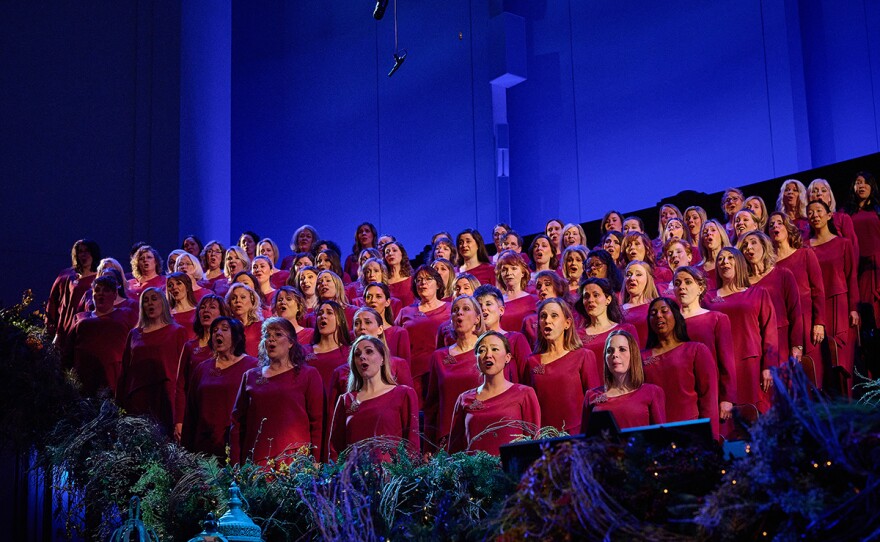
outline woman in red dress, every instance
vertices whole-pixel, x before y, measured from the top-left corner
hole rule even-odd
[[[615,210],[610,210],[604,215],[600,225],[600,232],[603,237],[609,232],[614,231],[622,233],[623,223],[624,218],[622,214]]]
[[[210,323],[208,330],[212,355],[193,370],[187,385],[186,406],[181,425],[181,444],[192,452],[203,453],[219,458],[225,457],[230,416],[245,372],[258,367],[258,360],[244,353],[244,329],[238,320],[221,315]]]
[[[852,257],[852,244],[849,240],[837,235],[837,231],[832,221],[832,215],[827,205],[822,200],[815,200],[806,207],[811,229],[810,243],[819,261],[822,272],[826,298],[826,340],[823,356],[826,363],[825,390],[851,397],[853,369],[855,356],[855,345],[859,323],[857,273]]]
[[[203,297],[212,292],[208,288],[203,287],[205,275],[199,258],[188,253],[179,256],[176,261],[174,267],[174,272],[184,273],[189,277],[193,293],[197,302]]]
[[[868,308],[867,313],[873,317],[874,322],[866,322],[866,328],[873,329],[880,325],[880,202],[880,192],[875,178],[871,173],[863,171],[857,174],[851,186],[850,193],[851,199],[846,211],[851,217],[855,234],[859,243],[858,281],[860,302]]]
[[[656,384],[664,390],[666,401],[666,417],[669,422],[694,420],[700,418],[710,418],[713,434],[717,440],[719,433],[718,371],[715,362],[706,346],[699,342],[691,342],[687,333],[685,321],[676,302],[668,298],[661,297],[652,301],[648,311],[649,329],[647,347],[643,354],[646,382]]]
[[[262,323],[264,318],[260,306],[259,297],[254,289],[242,283],[235,283],[230,287],[225,299],[230,311],[231,316],[239,320],[244,325],[246,343],[245,347],[247,354],[256,357],[259,353],[259,345],[262,335]]]
[[[224,275],[224,258],[226,250],[220,242],[215,240],[210,240],[205,246],[201,254],[200,258],[204,274],[204,279],[206,286],[216,294],[221,296],[225,295],[228,285],[228,281],[226,275]]]
[[[726,247],[720,250],[716,262],[716,279],[720,286],[707,302],[707,308],[724,313],[730,319],[735,354],[737,359],[736,369],[737,381],[737,398],[740,403],[753,404],[762,414],[770,408],[769,392],[773,382],[769,368],[779,365],[776,317],[772,299],[762,286],[751,286],[748,279],[748,266],[741,252],[733,247]]]
[[[481,308],[485,331],[493,331],[505,336],[507,340],[513,363],[508,366],[509,372],[505,372],[505,378],[514,383],[520,382],[525,370],[527,359],[531,354],[532,348],[524,335],[516,331],[508,331],[502,327],[503,316],[506,312],[506,307],[503,295],[499,289],[490,285],[482,285],[476,289],[474,296]]]
[[[228,285],[231,285],[235,276],[241,272],[251,270],[251,260],[244,251],[244,250],[237,246],[233,246],[228,248],[225,253],[224,262],[224,274],[227,278],[227,292],[228,290]]]
[[[558,266],[558,261],[557,257],[558,251],[557,247],[547,235],[541,234],[534,237],[529,248],[528,253],[532,261],[533,268],[532,277],[532,281],[538,273],[544,270],[556,271]]]
[[[345,317],[343,324],[350,329],[356,307],[350,304],[345,294],[345,288],[342,280],[335,272],[328,270],[322,270],[318,272],[316,280],[316,291],[319,301],[334,301],[341,306]]]
[[[698,245],[703,224],[708,220],[706,211],[701,206],[691,206],[686,209],[684,213],[684,222],[690,234],[692,241]]]
[[[563,223],[560,219],[555,218],[548,220],[545,226],[544,235],[546,235],[553,246],[557,254],[561,252],[562,248],[561,243],[562,239],[561,236],[563,227]]]
[[[577,333],[585,348],[593,354],[594,359],[604,359],[604,347],[606,338],[611,331],[619,328],[627,331],[637,337],[637,329],[632,325],[623,321],[623,314],[617,296],[606,279],[588,278],[583,283],[581,287],[581,293],[575,305],[575,309],[583,317],[584,327],[578,327]],[[595,377],[596,385],[603,381],[603,371],[601,366],[597,366]]]
[[[185,273],[180,272],[176,272],[166,276],[166,297],[170,307],[172,315],[176,323],[184,327],[187,331],[187,340],[194,339],[196,336],[193,330],[193,324],[196,318],[196,306],[197,302],[191,288],[191,282],[189,278]]]
[[[610,254],[616,265],[619,268],[624,265],[622,261],[622,252],[621,247],[623,239],[623,233],[616,231],[609,231],[603,236],[599,247]]]
[[[546,270],[538,273],[535,280],[535,289],[539,303],[550,298],[556,298],[565,299],[568,293],[568,289],[566,281],[554,271]],[[535,313],[524,318],[522,326],[520,330],[527,340],[531,350],[534,350],[538,336],[538,315]],[[577,314],[575,314],[575,327],[578,327]],[[570,305],[573,303],[566,301]],[[524,380],[520,379],[520,383]]]
[[[734,217],[734,235],[731,239],[732,244],[736,245],[745,234],[752,231],[759,231],[760,227],[757,218],[751,210],[744,208],[736,213]]]
[[[376,337],[365,335],[358,338],[353,345],[348,361],[349,378],[347,392],[336,400],[329,437],[329,458],[335,460],[343,450],[363,440],[375,437],[391,437],[407,443],[410,452],[417,453],[419,449],[419,420],[418,403],[415,391],[409,386],[397,384],[391,371],[391,363],[385,343]],[[375,459],[388,457],[383,454]]]
[[[251,231],[245,231],[241,233],[238,241],[237,246],[242,249],[250,261],[257,255],[257,244],[260,240],[260,236]]]
[[[578,245],[586,247],[588,244],[587,237],[581,225],[579,224],[569,223],[564,226],[562,236],[562,251],[571,246]]]
[[[355,305],[362,305],[364,291],[367,285],[373,282],[382,282],[387,284],[388,278],[388,271],[382,258],[367,257],[360,265],[357,271],[357,280],[345,286],[345,291],[346,297]],[[364,254],[369,254],[365,251]]]
[[[431,267],[438,271],[445,285],[445,289],[441,296],[446,301],[450,301],[453,299],[454,283],[456,272],[454,264],[450,261],[439,257],[431,262]]]
[[[383,251],[386,266],[388,270],[388,285],[393,297],[399,299],[404,307],[412,305],[416,298],[412,295],[413,286],[412,282],[413,270],[408,255],[402,244],[396,241],[393,241],[386,244]]]
[[[804,238],[808,238],[809,234],[809,224],[806,213],[807,199],[807,191],[805,186],[797,179],[788,179],[782,183],[777,201],[775,211],[785,213],[789,219],[801,232]]]
[[[315,311],[316,319],[313,337],[310,345],[304,346],[305,359],[307,363],[317,369],[324,385],[325,395],[329,397],[333,382],[333,371],[346,362],[352,341],[342,306],[331,300],[322,300]]]
[[[273,266],[269,258],[261,255],[254,258],[251,264],[251,274],[257,282],[256,287],[261,296],[265,301],[265,305],[269,305],[274,296],[275,289],[272,285],[271,281]]]
[[[192,325],[195,337],[185,343],[182,351],[178,368],[176,397],[175,402],[175,428],[174,433],[175,439],[179,442],[185,415],[187,397],[191,376],[198,365],[212,356],[210,330],[211,323],[218,317],[230,317],[230,310],[222,297],[210,293],[199,301],[195,311],[196,319]],[[244,333],[242,327],[242,338]]]
[[[658,232],[657,238],[651,240],[651,246],[659,261],[662,254],[662,247],[666,241],[665,237],[668,223],[672,218],[677,219],[683,228],[683,216],[679,208],[672,204],[665,204],[661,206],[659,213]]]
[[[449,261],[456,269],[459,265],[459,256],[454,242],[449,238],[445,237],[441,237],[434,242],[430,254],[431,263],[439,259],[444,259]]]
[[[572,434],[578,434],[581,428],[582,408],[586,391],[599,385],[601,381],[595,355],[589,350],[582,348],[575,328],[571,310],[566,302],[559,298],[549,298],[541,302],[538,309],[539,335],[534,353],[528,360],[523,383],[534,388],[540,405],[542,427],[551,426]]]
[[[358,277],[359,263],[359,259],[363,250],[370,248],[376,249],[378,241],[378,234],[374,225],[369,222],[364,222],[357,226],[354,236],[354,243],[352,247],[352,252],[347,256],[343,266],[343,271],[351,277]]]
[[[451,453],[462,451],[483,451],[492,455],[499,455],[501,446],[509,443],[521,435],[534,435],[541,424],[541,411],[535,390],[528,386],[510,382],[505,378],[506,368],[512,361],[508,337],[496,331],[486,331],[476,342],[476,354],[478,370],[482,376],[482,384],[459,395],[454,406],[450,436],[447,449]]]
[[[837,229],[840,236],[850,240],[853,246],[854,263],[857,267],[860,256],[858,240],[851,217],[845,212],[838,210],[836,199],[831,189],[830,183],[826,179],[818,178],[813,180],[807,188],[809,201],[820,200],[826,203],[831,211],[832,215],[832,221]]]
[[[493,266],[496,262],[496,258],[504,249],[504,241],[508,233],[512,228],[509,224],[503,223],[497,223],[493,229],[493,234],[492,234],[494,249],[495,253],[491,259]]]
[[[148,287],[163,288],[165,283],[164,270],[162,266],[162,259],[157,250],[147,245],[142,245],[134,254],[131,259],[131,266],[133,279],[129,281],[127,290],[137,300],[141,294]]]
[[[274,290],[286,284],[291,273],[287,270],[283,270],[278,267],[280,257],[278,245],[270,238],[263,238],[258,245],[258,251],[259,255],[268,258],[270,265],[270,285]]]
[[[364,306],[371,308],[380,315],[383,332],[383,336],[392,357],[398,357],[410,362],[411,358],[411,346],[408,332],[402,326],[396,325],[392,308],[393,298],[390,297],[390,291],[386,283],[378,282],[372,282],[367,285],[364,298]]]
[[[459,269],[460,274],[466,272],[473,275],[482,284],[495,284],[495,267],[490,263],[490,259],[482,237],[478,231],[471,229],[465,229],[456,237],[456,246],[462,263]]]
[[[692,246],[686,241],[679,239],[671,239],[664,247],[664,251],[665,259],[669,269],[673,271],[679,267],[691,265],[694,261],[694,256],[695,252]],[[657,285],[657,288],[660,295],[667,296],[667,291],[672,290],[672,283],[667,284]]]
[[[645,229],[644,222],[637,216],[629,216],[624,219],[622,232],[624,236],[630,233],[645,233]]]
[[[477,340],[484,330],[481,307],[472,296],[458,296],[453,303],[450,314],[455,343],[447,347],[440,348],[434,351],[431,356],[428,388],[424,404],[425,432],[428,442],[440,448],[445,448],[447,444],[455,401],[461,393],[480,384],[480,374],[477,369],[474,348]]]
[[[295,285],[302,294],[305,301],[306,309],[306,317],[301,323],[305,326],[309,326],[314,323],[313,316],[313,312],[319,301],[317,293],[317,282],[318,270],[312,266],[305,266],[297,272],[294,279]]]
[[[608,411],[612,413],[619,429],[666,423],[665,393],[662,388],[654,384],[645,382],[644,368],[638,344],[633,336],[622,330],[611,332],[606,340],[604,368],[604,386],[589,390],[585,397],[583,408],[581,430],[586,431],[589,426],[589,418],[593,412]]]
[[[130,332],[123,355],[120,379],[116,392],[117,403],[131,415],[147,415],[156,419],[167,435],[171,436],[173,431],[176,382],[180,357],[187,338],[187,331],[173,321],[167,301],[158,288],[149,287],[141,293],[138,325]]]
[[[521,330],[523,320],[529,315],[535,313],[538,300],[536,296],[526,291],[530,277],[530,271],[527,265],[520,256],[512,251],[504,251],[499,255],[496,265],[495,279],[488,285],[492,285],[497,281],[504,294],[504,300],[505,310],[500,323],[501,327],[510,330]]]
[[[733,224],[733,220],[736,213],[743,208],[745,196],[741,190],[737,188],[727,188],[723,194],[722,199],[722,210],[724,214],[724,220],[727,222],[722,226],[729,237],[733,237],[734,233]]]
[[[283,318],[273,317],[265,322],[259,349],[260,366],[244,373],[230,418],[230,459],[234,465],[250,459],[260,465],[290,460],[291,456],[301,452],[310,453],[316,458],[322,457],[322,433],[325,407],[322,383],[318,370],[305,364],[303,350],[297,342],[295,331],[290,323]]]
[[[624,317],[623,321],[634,326],[637,331],[637,336],[640,347],[646,344],[648,333],[647,317],[649,303],[655,298],[659,296],[649,265],[638,260],[633,260],[627,266],[625,272],[625,284],[622,308],[624,312]]]
[[[702,259],[695,265],[706,275],[709,290],[717,289],[715,267],[715,263],[720,250],[725,247],[731,246],[729,237],[726,228],[718,220],[712,219],[705,222],[703,226],[699,241],[699,251]]]
[[[684,266],[676,269],[673,281],[673,288],[687,326],[687,333],[691,340],[704,344],[712,354],[717,367],[719,378],[718,388],[719,392],[719,415],[722,423],[731,418],[733,405],[737,403],[737,395],[736,360],[729,318],[723,313],[706,309],[700,305],[707,292],[707,280],[702,271],[693,266]]]
[[[760,196],[750,196],[745,199],[743,208],[751,211],[758,223],[758,231],[763,231],[765,230],[768,218],[768,210],[764,201]]]
[[[136,324],[138,314],[123,306],[114,305],[120,281],[112,275],[103,275],[96,278],[92,284],[93,296],[93,307],[91,311],[78,314],[76,321],[69,333],[64,354],[65,368],[72,368],[82,386],[81,393],[88,397],[98,396],[100,390],[107,388],[114,395],[119,378],[121,362],[129,333]]]
[[[563,251],[561,259],[563,277],[568,281],[570,294],[576,294],[580,281],[584,276],[588,258],[588,249],[582,245],[575,244],[567,246]]]
[[[619,294],[622,290],[624,281],[623,273],[612,255],[603,249],[594,249],[587,254],[587,258],[585,266],[585,276],[591,278],[600,278],[608,280],[609,283],[614,291]],[[575,295],[570,297],[576,301],[578,292],[574,292]]]
[[[790,270],[795,278],[800,296],[802,327],[805,342],[803,355],[810,357],[813,362],[815,380],[814,384],[821,388],[824,376],[821,345],[825,337],[825,287],[819,262],[814,251],[809,247],[804,247],[800,231],[783,212],[775,212],[770,214],[768,221],[768,231],[777,257],[776,266]]]
[[[314,328],[303,327],[299,322],[304,318],[306,310],[304,298],[301,293],[293,287],[284,285],[276,291],[273,301],[273,315],[287,319],[294,328],[296,332],[297,341],[300,345],[311,344],[314,334]]]
[[[51,289],[46,311],[46,319],[47,331],[53,338],[53,342],[60,348],[65,348],[67,335],[74,324],[74,318],[79,311],[78,307],[83,297],[90,288],[95,277],[98,264],[101,259],[100,249],[96,242],[86,239],[81,239],[75,242],[71,250],[72,267],[61,272],[56,279]]]
[[[626,234],[622,245],[623,259],[626,264],[636,260],[646,262],[651,268],[655,283],[671,282],[671,273],[669,269],[657,265],[655,252],[652,248],[652,241],[644,233],[631,232]]]
[[[805,340],[800,295],[795,277],[787,268],[775,266],[776,255],[769,237],[761,231],[751,231],[740,237],[738,247],[748,263],[750,285],[759,284],[767,290],[774,303],[774,309],[776,314],[779,363],[784,366],[790,357],[800,362],[804,351]]]

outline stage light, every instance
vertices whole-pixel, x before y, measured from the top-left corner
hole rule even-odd
[[[388,74],[388,77],[391,77],[401,66],[405,60],[407,55],[407,50],[403,50],[398,53],[393,53],[394,63],[393,67],[391,69]]]
[[[374,19],[381,20],[384,16],[387,6],[389,0],[377,0],[376,5],[374,9],[373,14]]]

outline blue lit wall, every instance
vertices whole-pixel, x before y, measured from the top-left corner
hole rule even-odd
[[[0,300],[11,302],[26,285],[45,290],[77,237],[95,237],[108,253],[124,260],[131,242],[146,238],[167,254],[186,232],[230,242],[245,228],[273,237],[284,248],[294,228],[308,221],[348,251],[355,225],[365,219],[398,236],[415,256],[435,230],[477,227],[486,235],[497,220],[507,216],[519,231],[534,233],[551,216],[582,222],[597,218],[608,208],[641,209],[684,189],[712,192],[877,152],[880,96],[880,4],[867,0],[794,0],[783,2],[684,1],[676,3],[520,0],[425,2],[399,0],[400,44],[410,55],[394,78],[385,77],[392,64],[393,11],[378,23],[371,19],[372,2],[210,1],[43,5],[28,3],[0,4],[0,176],[3,180],[0,256],[8,263],[28,258],[33,274],[4,273]],[[506,124],[510,177],[496,187],[495,123]],[[526,80],[493,94],[489,81],[506,68],[521,69]],[[522,18],[523,36],[497,31],[500,13]]]

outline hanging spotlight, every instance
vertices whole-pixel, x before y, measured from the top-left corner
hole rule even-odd
[[[401,66],[405,60],[407,55],[407,50],[403,50],[398,53],[393,53],[394,63],[393,67],[391,69],[388,74],[388,77],[391,77]]]
[[[374,19],[381,20],[384,16],[387,6],[389,0],[377,0],[376,5],[374,9],[373,14]]]

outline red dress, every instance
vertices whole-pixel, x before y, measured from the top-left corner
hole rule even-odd
[[[198,365],[207,360],[212,358],[213,352],[209,345],[204,346],[200,346],[199,339],[190,339],[184,345],[180,358],[177,377],[177,384],[175,404],[175,424],[184,422],[187,402],[187,398],[192,375]]]
[[[53,283],[47,302],[45,320],[47,332],[51,338],[56,334],[60,318],[60,307],[65,285],[71,280],[70,275],[76,276],[73,268],[67,268],[60,272]]]
[[[583,431],[587,430],[591,412],[608,411],[612,413],[617,424],[620,429],[667,423],[664,390],[655,384],[646,383],[637,389],[629,393],[613,397],[607,397],[603,386],[587,391],[584,402],[581,427]]]
[[[804,355],[809,356],[813,359],[817,374],[817,381],[821,387],[823,366],[821,351],[821,345],[814,345],[812,341],[812,326],[825,325],[825,292],[821,269],[814,251],[810,248],[803,247],[795,250],[791,255],[784,259],[776,262],[777,267],[785,268],[792,272],[796,281],[800,298],[802,326],[805,341],[804,348]]]
[[[849,312],[856,311],[859,300],[856,269],[852,266],[852,246],[850,240],[837,236],[828,242],[812,247],[821,266],[826,298],[826,345],[825,370],[840,364],[851,376],[854,364],[856,335],[854,329],[849,324]]]
[[[737,398],[739,403],[753,404],[762,412],[769,410],[770,404],[768,395],[761,389],[761,371],[778,365],[778,348],[776,318],[772,300],[765,289],[757,285],[737,293],[721,298],[714,293],[710,295],[707,308],[724,313],[730,319],[735,354],[737,359],[736,373],[737,379]]]
[[[495,267],[491,264],[487,263],[481,263],[475,268],[468,270],[460,270],[459,273],[468,273],[474,276],[480,283],[480,284],[495,285],[496,283]]]
[[[211,279],[205,279],[205,287],[211,289],[217,296],[225,297],[226,294],[229,288],[229,283],[227,277],[223,273]]]
[[[424,429],[428,442],[440,448],[445,448],[450,430],[455,402],[460,394],[479,385],[482,381],[482,376],[478,369],[475,355],[472,350],[453,356],[449,353],[449,347],[435,350],[431,357],[431,369],[428,388],[424,404]]]
[[[90,288],[93,281],[96,277],[94,274],[83,278],[78,278],[76,274],[72,273],[60,275],[57,280],[60,293],[60,302],[59,302],[55,344],[63,349],[67,341],[67,336],[74,324],[74,318],[80,312],[78,309],[81,299]]]
[[[528,359],[531,355],[533,349],[523,334],[518,332],[510,331],[505,336],[508,341],[512,358],[509,365],[510,370],[505,372],[508,380],[514,383],[523,382],[527,368]]]
[[[737,400],[736,358],[729,318],[723,313],[716,311],[709,311],[700,315],[694,316],[686,319],[686,326],[688,335],[691,341],[698,342],[706,346],[711,353],[716,363],[719,377],[719,402],[724,401],[736,404]]]
[[[307,364],[317,369],[322,381],[325,396],[330,397],[330,392],[334,383],[334,371],[341,366],[346,366],[348,362],[349,346],[341,346],[333,351],[321,353],[315,353],[314,350],[315,345],[305,345],[303,348],[305,356],[305,360]]]
[[[137,322],[137,314],[123,308],[116,308],[107,314],[99,316],[91,315],[79,320],[72,329],[68,337],[67,346],[66,364],[74,369],[82,386],[82,395],[95,397],[100,389],[109,388],[114,395],[121,370],[122,359],[129,333]]]
[[[270,284],[273,289],[276,290],[287,284],[290,273],[288,270],[279,270],[274,273],[270,275]]]
[[[314,328],[309,328],[305,327],[297,332],[297,342],[301,345],[306,345],[311,344],[314,336]]]
[[[384,327],[383,333],[389,350],[389,354],[406,360],[409,362],[411,358],[411,350],[409,334],[403,327],[393,325]]]
[[[539,428],[541,420],[541,410],[534,388],[519,384],[515,384],[500,394],[484,401],[477,399],[477,388],[466,391],[459,395],[454,406],[452,423],[448,447],[449,454],[461,451],[482,451],[496,456],[500,455],[500,447],[509,443],[521,435],[532,435]]]
[[[257,359],[250,356],[245,356],[233,365],[221,370],[217,369],[215,360],[211,359],[202,362],[194,369],[189,382],[181,441],[184,447],[193,452],[203,453],[222,458],[226,456],[227,433],[230,417],[244,373],[257,367],[258,363]]]
[[[230,440],[231,460],[235,464],[251,457],[256,464],[265,464],[270,459],[292,454],[304,446],[309,446],[314,457],[321,458],[322,434],[325,408],[322,381],[316,368],[305,365],[267,378],[263,376],[261,367],[248,370],[243,376],[231,416]]]
[[[328,396],[328,404],[331,409],[336,405],[338,398],[347,392],[350,373],[350,368],[348,364],[339,366],[335,369],[331,378],[332,382],[330,393]],[[401,358],[392,356],[390,359],[391,365],[391,371],[397,385],[412,387],[413,380],[410,371],[408,362]]]
[[[116,395],[118,404],[130,414],[151,416],[158,420],[162,427],[170,434],[173,428],[176,391],[176,380],[180,355],[187,338],[186,330],[177,324],[173,323],[156,330],[145,333],[141,328],[133,328],[128,337],[122,360],[121,374]]]
[[[411,450],[415,452],[419,451],[419,419],[418,402],[414,388],[404,385],[397,385],[384,394],[362,401],[357,400],[358,392],[348,392],[341,396],[335,404],[329,439],[329,458],[335,460],[340,452],[360,441],[377,436],[396,437],[407,441]]]
[[[538,296],[532,294],[510,301],[505,302],[505,310],[500,320],[500,325],[502,329],[510,331],[518,331],[522,329],[524,319],[528,316],[536,313],[538,302]]]
[[[641,349],[645,349],[648,333],[648,326],[647,319],[650,302],[641,305],[624,309],[624,315],[623,322],[632,325],[636,330],[638,343]]]
[[[439,307],[426,313],[421,312],[418,305],[413,305],[403,308],[395,321],[395,325],[404,328],[409,336],[411,347],[410,367],[414,383],[414,388],[421,401],[427,388],[427,374],[431,368],[430,361],[432,353],[436,350],[437,334],[438,329],[443,322],[449,320],[451,307],[449,303],[444,303]]]
[[[416,301],[412,289],[412,277],[407,277],[402,280],[388,285],[388,287],[392,297],[399,299],[403,306],[407,307],[411,305]]]
[[[773,303],[777,321],[777,332],[779,363],[783,366],[788,360],[793,346],[805,346],[805,335],[803,326],[802,309],[800,302],[800,294],[795,277],[787,268],[775,267],[757,283],[767,290]]]
[[[837,211],[832,214],[832,220],[835,226],[838,231],[838,235],[851,241],[853,250],[853,258],[854,266],[857,267],[860,257],[860,248],[857,234],[856,234],[852,218],[846,213],[841,211]]]
[[[528,359],[526,377],[522,383],[534,387],[541,408],[541,427],[551,426],[572,434],[580,434],[583,404],[586,391],[599,385],[596,356],[590,350],[582,348],[569,352],[549,364],[541,364],[541,354],[534,354]]]
[[[858,238],[859,246],[858,284],[860,301],[871,306],[873,310],[876,325],[880,326],[880,217],[876,211],[862,209],[851,215],[855,234]]]
[[[159,288],[163,293],[165,288],[166,277],[162,275],[158,275],[143,283],[140,282],[136,279],[128,280],[127,291],[134,299],[138,300],[142,292],[149,287]]]
[[[596,361],[596,385],[589,388],[600,386],[604,381],[604,355],[605,343],[609,334],[613,331],[620,330],[626,331],[634,337],[638,337],[637,329],[631,324],[627,323],[619,323],[610,329],[602,333],[595,335],[590,335],[586,333],[585,328],[581,327],[577,328],[577,332],[583,343],[583,347],[592,353]]]
[[[252,357],[259,357],[259,347],[262,337],[262,322],[258,320],[251,323],[245,326],[245,352]]]
[[[197,338],[193,326],[197,314],[195,309],[183,312],[175,312],[171,314],[176,323],[183,327],[188,333],[187,339],[189,340]]]
[[[643,353],[646,382],[657,385],[663,389],[666,401],[666,418],[668,422],[686,421],[701,418],[710,418],[714,438],[719,437],[719,427],[718,370],[710,351],[706,346],[698,342],[684,342],[669,351],[655,356],[648,350]]]
[[[716,269],[713,268],[710,272],[706,270],[704,265],[698,265],[697,268],[701,270],[706,278],[707,282],[706,292],[717,290],[718,289],[717,276]]]

